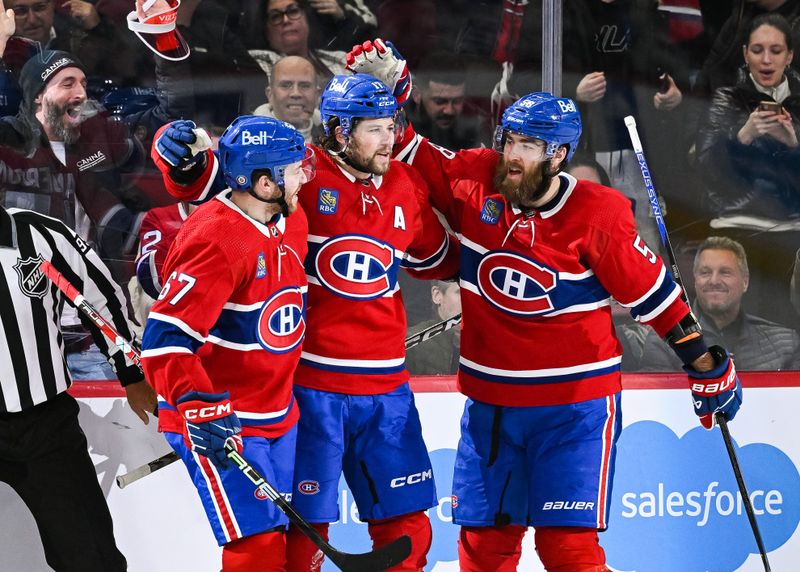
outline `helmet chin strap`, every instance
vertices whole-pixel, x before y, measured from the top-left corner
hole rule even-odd
[[[264,203],[276,204],[280,207],[282,216],[287,217],[289,216],[289,208],[286,199],[284,185],[277,185],[280,191],[280,195],[278,198],[266,199],[259,197],[251,187],[247,189],[248,194],[257,200]]]
[[[349,137],[343,149],[336,152],[336,156],[347,165],[360,172],[368,175],[367,179],[361,181],[362,183],[367,184],[374,174],[370,171],[368,166],[356,161],[346,153],[349,145]]]

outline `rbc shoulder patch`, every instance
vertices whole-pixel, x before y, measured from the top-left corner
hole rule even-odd
[[[480,220],[487,224],[497,224],[504,208],[503,204],[496,200],[491,198],[487,198],[484,203],[483,207],[480,214]]]
[[[338,199],[339,191],[332,189],[324,188],[320,188],[318,198],[318,211],[323,214],[335,214],[338,208]]]
[[[256,276],[257,279],[261,279],[267,275],[267,271],[265,257],[263,252],[259,253],[257,261]]]

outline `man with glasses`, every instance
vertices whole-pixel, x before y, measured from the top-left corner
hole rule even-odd
[[[299,56],[307,59],[313,64],[321,87],[330,80],[331,76],[346,73],[343,65],[344,52],[336,50],[315,48],[314,46],[323,45],[328,48],[329,40],[335,37],[339,30],[352,29],[358,25],[346,19],[338,22],[332,30],[327,28],[312,11],[306,9],[304,4],[295,0],[267,0],[264,27],[264,37],[267,49],[250,50],[250,54],[261,66],[272,82],[272,67],[284,56]],[[351,40],[347,45],[353,45]]]

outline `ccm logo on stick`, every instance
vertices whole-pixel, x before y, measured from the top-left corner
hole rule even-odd
[[[212,406],[195,409],[188,409],[183,412],[184,417],[188,420],[213,418],[232,413],[230,402],[223,404],[219,404]]]
[[[412,485],[420,483],[426,480],[432,479],[432,468],[426,471],[405,476],[395,478],[391,480],[390,485],[393,488],[399,488],[408,485]]]

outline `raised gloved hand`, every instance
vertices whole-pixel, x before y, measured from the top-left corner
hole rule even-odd
[[[241,425],[237,417],[233,411],[228,392],[213,394],[193,391],[184,394],[176,401],[177,408],[185,420],[187,445],[194,451],[205,456],[219,468],[226,468],[229,462],[225,450],[225,444],[230,438],[239,452],[243,449],[240,435]]]
[[[712,370],[705,372],[699,372],[690,366],[683,366],[690,379],[695,412],[700,418],[701,424],[707,429],[713,428],[716,423],[715,412],[721,412],[726,421],[733,420],[742,402],[742,387],[733,363],[725,350],[719,346],[711,346],[709,351],[714,360],[715,366]]]
[[[189,120],[176,120],[161,128],[157,133],[153,145],[158,157],[170,166],[175,167],[184,167],[195,157],[201,156],[203,152],[211,147],[211,139],[204,130],[197,128],[194,122]]]
[[[353,73],[363,73],[373,76],[388,86],[397,100],[398,105],[402,106],[408,100],[412,88],[412,84],[405,59],[390,41],[385,42],[379,38],[372,41],[368,41],[354,47],[346,56],[346,68]]]

